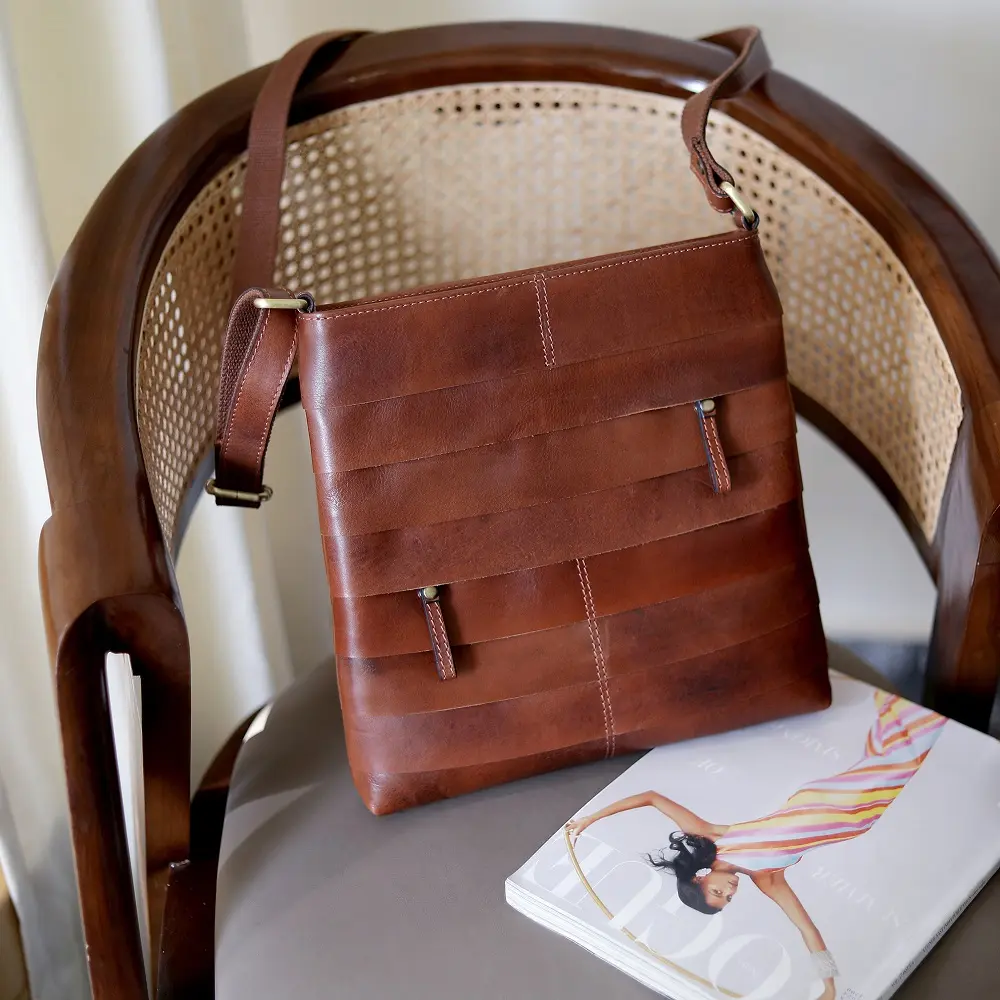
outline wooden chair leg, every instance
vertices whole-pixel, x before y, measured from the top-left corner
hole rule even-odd
[[[223,827],[232,773],[245,735],[257,712],[255,711],[241,723],[212,761],[192,801],[191,812],[191,856],[189,861],[171,868],[168,879],[160,944],[157,1000],[210,1000],[214,995],[214,944],[216,885]]]
[[[938,572],[938,601],[927,672],[925,702],[939,712],[982,731],[988,730],[1000,675],[1000,518],[993,508],[985,465],[996,462],[995,450],[979,439],[987,432],[967,416],[961,429],[941,521],[939,548],[942,554]]]
[[[970,588],[955,605],[945,604],[946,596],[943,590],[939,593],[939,609],[932,638],[928,666],[928,704],[943,714],[983,731],[991,731],[991,721],[1000,664],[1000,566],[993,564],[978,564]],[[960,620],[962,627],[956,627],[956,619]]]

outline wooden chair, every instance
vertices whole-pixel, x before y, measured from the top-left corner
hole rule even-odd
[[[211,996],[214,971],[219,996],[437,996],[638,996],[641,988],[504,908],[502,880],[568,815],[632,759],[617,759],[378,820],[366,814],[351,787],[341,745],[333,672],[323,666],[277,699],[264,730],[244,745],[231,793],[228,782],[243,731],[232,739],[189,804],[190,680],[188,641],[172,568],[186,524],[210,471],[215,391],[249,113],[266,68],[226,83],[183,109],[140,146],[108,184],[64,259],[46,314],[39,364],[38,409],[53,514],[41,532],[40,569],[57,686],[76,860],[93,989],[98,1000],[139,998],[146,988],[111,736],[104,670],[107,651],[126,651],[142,680],[147,855],[158,997]],[[709,45],[605,28],[529,23],[440,27],[367,36],[295,103],[288,158],[280,280],[322,299],[345,298],[699,235],[731,224],[708,210],[684,155],[677,122],[682,96],[720,72],[728,56]],[[789,364],[799,409],[868,473],[898,512],[940,590],[925,701],[968,724],[987,728],[1000,664],[997,508],[1000,501],[1000,274],[987,248],[954,205],[905,157],[851,115],[788,77],[773,71],[763,84],[713,117],[713,147],[762,214],[761,234],[786,311]],[[902,992],[904,998],[997,994],[1000,982],[987,924],[1000,918],[1000,893],[993,884]],[[213,947],[213,906],[220,846],[218,945]]]

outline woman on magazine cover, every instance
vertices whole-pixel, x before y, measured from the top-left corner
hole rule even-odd
[[[826,988],[819,1000],[833,1000],[838,971],[820,933],[785,877],[785,870],[798,862],[806,852],[831,844],[852,840],[870,830],[916,773],[934,745],[947,719],[896,696],[878,690],[875,694],[876,719],[868,735],[863,758],[843,772],[802,785],[778,810],[757,819],[730,825],[712,824],[662,795],[651,791],[625,798],[597,812],[567,824],[574,842],[583,830],[601,818],[647,805],[660,810],[681,829],[670,837],[671,858],[663,852],[647,858],[652,865],[675,874],[679,898],[690,907],[706,914],[717,914],[735,898],[741,874],[778,905],[801,934]]]

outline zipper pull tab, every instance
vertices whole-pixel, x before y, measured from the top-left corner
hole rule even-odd
[[[717,422],[717,407],[715,399],[708,398],[695,402],[694,406],[698,416],[700,429],[714,492],[718,494],[730,493],[732,486],[730,474],[719,434]]]
[[[456,672],[451,645],[441,607],[441,588],[437,586],[427,586],[416,591],[423,607],[431,642],[431,647],[437,672],[441,680],[448,680],[456,678]]]

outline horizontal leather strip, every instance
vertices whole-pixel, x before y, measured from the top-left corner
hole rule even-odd
[[[665,247],[632,260],[612,261],[555,270],[544,283],[555,361],[560,364],[629,351],[738,326],[754,326],[781,319],[781,305],[757,238],[738,235],[725,243]]]
[[[335,596],[367,596],[496,575],[624,548],[739,518],[784,504],[801,492],[794,439],[734,458],[731,464],[732,493],[714,495],[706,467],[583,496],[508,512],[362,536],[324,538],[331,590]]]
[[[349,712],[368,716],[403,715],[449,711],[597,680],[594,652],[586,621],[560,627],[453,649],[457,675],[445,684],[439,680],[430,651],[373,659],[337,658],[342,703],[350,705]]]
[[[777,320],[781,311],[756,238],[743,234],[681,246],[661,247],[564,267],[504,275],[503,280],[424,292],[398,299],[305,314],[298,325],[312,392],[339,405],[356,404],[500,378],[525,371],[598,358]]]
[[[636,673],[611,679],[609,692],[617,729],[616,748],[621,753],[755,725],[780,717],[818,711],[829,706],[830,694],[826,644],[817,613],[751,642],[714,653],[698,662],[697,669],[672,669],[669,678],[653,667]]]
[[[748,575],[765,572],[787,565],[807,547],[800,504],[792,502],[771,510],[638,546],[594,555],[586,560],[597,615],[612,614],[725,585]],[[445,589],[442,607],[453,645],[486,641],[586,620],[586,610],[579,590],[578,571],[573,560],[498,576],[459,582]],[[413,591],[364,597],[333,599],[336,652],[341,657],[372,658],[431,650],[421,605]]]
[[[537,275],[549,278],[558,273],[570,274],[581,268],[595,269],[618,260],[659,254],[666,250],[676,250],[741,241],[747,238],[746,233],[737,230],[629,251],[621,251],[570,261],[556,262],[517,271],[485,275],[383,294],[347,303],[317,305],[316,313],[324,315],[362,311],[373,306],[391,305],[425,299],[434,299],[451,292],[473,290],[507,282],[513,279],[533,277]]]
[[[304,363],[309,374],[310,393],[345,406],[483,381],[546,368],[540,321],[540,294],[530,276],[487,287],[390,305],[373,305],[357,310],[324,311],[305,315],[299,324]]]
[[[596,677],[594,681],[564,687],[523,698],[489,703],[451,711],[408,715],[404,717],[345,715],[344,726],[353,766],[365,771],[421,771],[446,767],[458,758],[468,764],[489,763],[524,755],[559,749],[569,744],[605,738],[605,725]]]
[[[825,651],[817,615],[811,615],[738,646],[730,646],[699,657],[663,665],[644,665],[641,669],[615,677],[611,683],[611,711],[615,716],[616,750],[634,749],[643,740],[629,735],[636,732],[658,742],[736,728],[823,705],[824,697]],[[345,700],[345,730],[352,749],[352,766],[363,772],[403,773],[442,769],[454,764],[457,755],[468,766],[558,750],[603,737],[604,718],[596,675],[594,680],[529,695],[445,711],[417,713],[404,716],[357,714]]]
[[[365,773],[358,764],[354,771],[355,781],[369,809],[379,814],[473,791],[483,787],[532,776],[547,771],[598,760],[606,756],[606,740],[600,739],[505,760],[417,771],[403,770],[409,766],[405,760],[399,762],[400,770]],[[744,727],[769,722],[775,718],[815,711],[828,705],[829,682],[821,636],[806,635],[789,628],[759,641],[753,652],[763,657],[781,657],[780,663],[805,665],[789,682],[758,685],[740,701],[740,714]],[[638,730],[616,735],[617,756],[672,742],[722,732],[728,728],[730,715],[712,698],[703,705],[690,706],[689,711],[664,713],[653,726],[647,726],[645,716]],[[627,715],[632,693],[626,689],[624,710]]]
[[[490,642],[455,647],[453,651],[457,677],[441,685],[430,651],[377,659],[340,658],[342,701],[351,703],[351,711],[371,715],[448,711],[488,701],[518,698],[549,689],[596,679],[595,654],[587,621]],[[740,579],[725,586],[597,619],[599,635],[608,677],[704,655],[723,646],[740,643],[782,627],[816,610],[818,603],[808,561],[798,565]]]
[[[367,807],[376,815],[382,815],[493,786],[599,760],[606,756],[606,740],[603,734],[600,739],[554,751],[549,751],[486,764],[452,767],[418,772],[370,773],[355,767],[353,774],[356,786]],[[539,842],[550,832],[539,833]],[[558,776],[550,775],[548,780],[558,780]],[[616,772],[608,774],[608,780],[615,776]]]
[[[683,404],[560,431],[420,460],[335,474],[318,484],[321,527],[324,534],[360,534],[428,524],[525,507],[640,481],[703,465],[707,462],[697,414],[692,404]],[[716,401],[723,451],[729,458],[789,438],[795,434],[794,414],[786,381],[777,380]]]
[[[777,322],[684,341],[667,346],[473,384],[353,406],[340,406],[336,395],[324,395],[313,382],[311,365],[302,360],[302,391],[317,476],[428,457],[564,429],[704,398],[726,395],[786,376],[786,366],[781,323]]]

